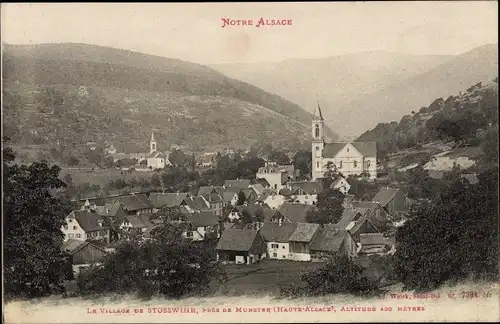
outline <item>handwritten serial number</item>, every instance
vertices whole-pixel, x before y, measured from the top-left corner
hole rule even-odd
[[[249,19],[239,19],[221,18],[222,24],[222,28],[229,26],[253,26],[257,27],[266,26],[292,26],[293,21],[289,19],[265,19],[261,17],[260,19],[256,21]]]

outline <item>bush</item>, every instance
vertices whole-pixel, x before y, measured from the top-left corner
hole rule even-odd
[[[281,288],[281,297],[315,296],[339,293],[345,293],[359,295],[368,295],[374,293],[377,289],[378,283],[363,275],[363,269],[360,265],[355,263],[348,256],[336,254],[321,267],[303,275],[300,284]]]
[[[222,271],[218,263],[214,261],[211,254],[191,241],[181,237],[181,230],[173,225],[166,224],[154,231],[152,239],[147,241],[128,241],[117,247],[116,253],[107,256],[102,266],[88,271],[79,278],[79,287],[83,293],[102,293],[106,292],[125,293],[136,293],[143,297],[149,297],[159,294],[169,297],[176,298],[191,294],[200,294],[206,292],[213,278],[221,279]]]

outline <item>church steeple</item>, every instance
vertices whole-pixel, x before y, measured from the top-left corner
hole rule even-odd
[[[317,120],[324,121],[322,114],[322,112],[320,107],[319,100],[317,103],[317,107],[315,108],[313,116],[313,120]]]
[[[157,144],[154,136],[154,132],[152,132],[150,143],[150,153],[156,152],[157,148]]]

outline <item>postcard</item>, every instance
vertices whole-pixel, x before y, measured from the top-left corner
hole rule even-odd
[[[2,3],[2,178],[4,315],[5,323],[202,323],[499,321],[498,174],[498,3],[494,1],[381,2],[199,3]]]

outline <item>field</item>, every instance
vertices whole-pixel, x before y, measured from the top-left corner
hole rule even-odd
[[[131,296],[109,296],[96,299],[72,298],[63,299],[55,296],[38,300],[9,302],[5,305],[4,314],[6,323],[69,323],[136,322],[175,323],[199,322],[206,323],[236,323],[248,322],[259,323],[282,322],[387,322],[482,321],[499,321],[499,284],[483,283],[463,283],[455,286],[445,286],[433,292],[438,298],[384,298],[363,298],[346,295],[331,295],[320,297],[289,299],[276,299],[269,295],[260,295],[248,294],[236,297],[221,296],[202,298],[189,298],[178,300],[170,300],[160,297],[145,301]],[[412,296],[412,292],[402,292],[400,286],[391,291],[399,296]],[[194,313],[172,311],[175,307],[189,307]],[[268,308],[271,312],[248,312],[248,308]],[[462,292],[478,292],[476,297],[466,298]],[[306,307],[314,308],[319,306],[322,311],[308,311]],[[153,313],[153,308],[161,308],[165,311]],[[231,312],[223,312],[223,309],[231,309]],[[455,293],[455,297],[450,297],[450,293]],[[97,313],[89,313],[94,308]],[[124,313],[115,313],[121,309]],[[135,312],[141,308],[143,312]],[[357,310],[350,307],[359,307]]]
[[[264,260],[260,262],[252,265],[239,265],[233,264],[224,266],[229,280],[224,285],[218,288],[218,293],[230,296],[253,295],[265,295],[269,294],[274,295],[278,295],[280,286],[299,281],[302,274],[308,272],[322,264],[323,263],[296,262],[287,260]]]
[[[128,172],[112,168],[108,169],[100,169],[92,171],[91,169],[87,168],[63,168],[60,173],[60,177],[63,178],[66,174],[70,174],[73,180],[76,185],[81,184],[86,182],[93,185],[97,185],[101,186],[101,188],[108,184],[112,180],[122,179],[128,182],[129,181],[135,178],[136,180],[145,179],[150,181],[152,176],[156,172],[148,172],[136,171]]]

